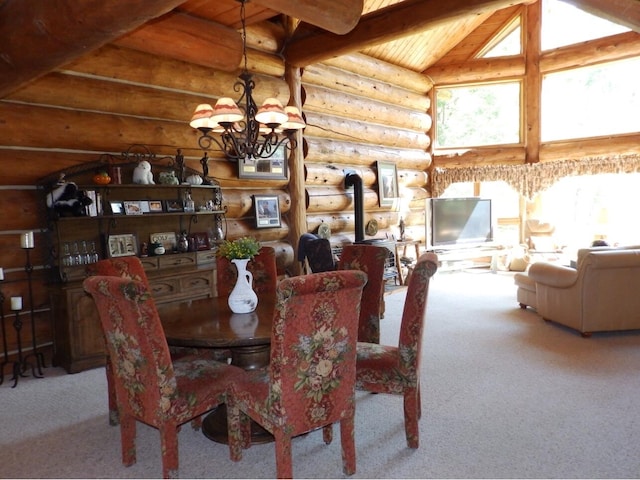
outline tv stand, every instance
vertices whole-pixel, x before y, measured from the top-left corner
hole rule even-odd
[[[478,246],[461,247],[447,248],[434,248],[430,250],[437,254],[439,262],[439,271],[445,271],[460,270],[470,268],[492,268],[496,264],[495,259],[499,256],[505,255],[508,251],[501,245],[482,245]]]

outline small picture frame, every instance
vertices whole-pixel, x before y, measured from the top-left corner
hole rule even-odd
[[[125,201],[123,202],[124,210],[126,215],[142,215],[143,213],[142,207],[140,201]]]
[[[171,252],[176,249],[177,243],[177,236],[175,232],[161,232],[157,233],[150,233],[150,243],[158,243],[162,244],[165,249],[167,253]]]
[[[256,228],[272,228],[281,227],[281,222],[278,195],[254,195],[254,209],[256,224]]]
[[[149,213],[161,213],[163,212],[163,208],[162,203],[160,200],[150,200],[149,202],[148,200],[149,208]]]
[[[111,215],[120,215],[124,214],[123,204],[122,201],[109,201],[109,204]]]
[[[379,204],[381,206],[393,206],[399,197],[398,187],[397,169],[395,163],[382,162],[378,161],[377,164],[378,182]]]
[[[114,258],[128,256],[134,256],[138,254],[138,242],[135,234],[131,233],[129,234],[109,235],[107,239],[107,254],[109,258]]]
[[[193,240],[196,250],[200,251],[201,250],[208,250],[211,248],[209,238],[207,232],[199,232],[191,234],[191,237]]]
[[[255,159],[251,158],[238,160],[238,178],[287,179],[287,159],[286,155],[287,151],[285,146],[280,146],[271,157],[263,159]]]
[[[182,201],[180,200],[166,200],[165,203],[165,211],[168,213],[184,212],[184,206]]]

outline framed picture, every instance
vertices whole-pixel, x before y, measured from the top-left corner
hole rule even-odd
[[[136,235],[131,233],[131,234],[109,235],[107,241],[107,253],[110,258],[138,255],[138,245]]]
[[[281,145],[272,156],[266,159],[247,159],[238,161],[239,178],[260,178],[283,179],[287,179],[287,166],[286,147]]]
[[[140,201],[125,201],[123,202],[124,210],[126,215],[142,215],[143,213],[142,207]]]
[[[150,234],[150,243],[159,243],[163,245],[167,253],[171,252],[176,249],[177,243],[177,236],[175,232],[161,232]]]
[[[398,189],[397,169],[395,164],[393,163],[382,162],[378,161],[377,164],[379,198],[379,206],[392,206],[399,196]]]
[[[281,223],[278,196],[274,195],[254,195],[254,207],[256,223],[256,228],[265,228],[280,227]]]
[[[199,233],[194,233],[190,236],[193,238],[196,250],[210,250],[210,244],[208,234],[205,232],[197,232]]]
[[[183,202],[180,200],[168,200],[166,201],[165,202],[165,211],[170,213],[173,212],[183,212],[184,210]]]
[[[112,215],[121,215],[124,213],[123,204],[121,201],[111,201],[109,202],[110,210]]]
[[[160,200],[152,200],[148,202],[149,206],[149,213],[161,213],[163,212],[163,208],[162,203]]]

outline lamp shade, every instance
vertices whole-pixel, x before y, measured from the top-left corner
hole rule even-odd
[[[288,119],[288,115],[286,114],[281,102],[275,98],[267,98],[258,111],[255,117],[257,121],[268,126],[279,125],[286,122]]]
[[[281,125],[281,128],[285,130],[296,130],[301,129],[306,127],[306,123],[302,117],[300,110],[295,106],[288,106],[284,108],[286,113],[287,113],[288,119],[285,123]]]
[[[239,109],[234,100],[228,97],[222,97],[217,102],[214,108],[214,112],[212,118],[212,120],[219,124],[228,123],[234,123],[243,120],[244,116],[241,110]]]
[[[190,127],[199,129],[204,128],[212,128],[216,124],[210,120],[213,113],[213,108],[208,104],[199,104],[196,108],[190,122]]]

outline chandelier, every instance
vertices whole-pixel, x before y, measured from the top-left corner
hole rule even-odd
[[[242,93],[237,103],[232,98],[226,97],[220,98],[213,108],[208,104],[198,104],[189,125],[202,133],[198,140],[199,146],[204,150],[209,150],[214,143],[223,151],[228,160],[235,161],[241,160],[246,161],[269,158],[282,146],[288,143],[290,148],[295,148],[296,144],[294,136],[295,132],[306,126],[299,109],[295,106],[284,107],[277,98],[267,98],[258,110],[252,94],[255,84],[253,77],[249,72],[247,66],[245,7],[246,0],[239,0],[241,5],[242,39],[244,66],[238,80],[234,85],[234,91]]]

